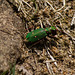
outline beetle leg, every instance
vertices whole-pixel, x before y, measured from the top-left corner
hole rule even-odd
[[[43,40],[40,40],[36,42],[29,47],[30,48],[42,41]]]
[[[24,41],[25,42],[29,42],[26,38]]]
[[[47,35],[46,38],[46,39],[50,41],[51,41],[51,37],[50,39]]]

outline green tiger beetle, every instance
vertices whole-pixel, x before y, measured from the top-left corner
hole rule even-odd
[[[49,34],[52,34],[56,32],[56,27],[52,26],[50,27],[48,27],[44,29],[45,28],[40,28],[32,31],[30,32],[26,35],[26,39],[28,42],[32,42],[32,43],[37,41],[45,37]]]

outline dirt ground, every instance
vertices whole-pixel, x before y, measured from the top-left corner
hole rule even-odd
[[[15,72],[15,74],[16,75],[75,75],[75,21],[74,17],[75,13],[75,1],[73,0],[0,0],[0,41],[0,63],[0,74],[3,75],[14,75]],[[56,35],[50,34],[46,37],[34,43],[26,42],[26,34],[36,29],[50,27],[50,26],[54,26],[57,28],[57,32]],[[15,62],[15,70],[13,71],[14,73],[11,74],[11,68],[13,68],[14,65],[13,65]],[[10,67],[10,63],[13,66],[11,67]],[[13,38],[12,36],[13,34]],[[11,44],[12,42],[12,46]]]

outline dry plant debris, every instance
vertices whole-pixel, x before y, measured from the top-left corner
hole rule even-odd
[[[75,55],[75,23],[75,18],[74,14],[75,10],[74,8],[75,4],[74,5],[75,1],[74,0],[70,1],[72,0],[6,0],[10,3],[12,3],[13,7],[16,6],[18,13],[15,13],[22,18],[24,23],[25,23],[25,35],[24,35],[25,37],[27,33],[31,31],[39,28],[43,28],[48,27],[52,25],[56,26],[56,27],[59,31],[58,30],[57,34],[55,38],[50,37],[52,36],[50,35],[45,39],[41,39],[43,40],[38,41],[38,43],[31,46],[31,45],[32,44],[27,45],[23,42],[22,53],[20,60],[19,62],[18,60],[17,67],[21,66],[20,67],[20,69],[18,68],[16,68],[16,74],[22,74],[24,75],[24,72],[26,75],[26,71],[29,75],[61,75],[74,75],[75,73]],[[20,70],[24,70],[22,71],[20,73]],[[30,45],[31,47],[29,48]]]

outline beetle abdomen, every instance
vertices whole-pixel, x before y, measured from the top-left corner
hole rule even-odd
[[[45,37],[46,35],[47,37],[47,35],[46,31],[42,28],[38,28],[40,29],[37,29],[33,31],[31,31],[31,32],[27,34],[26,39],[31,42],[34,42],[39,40]]]

